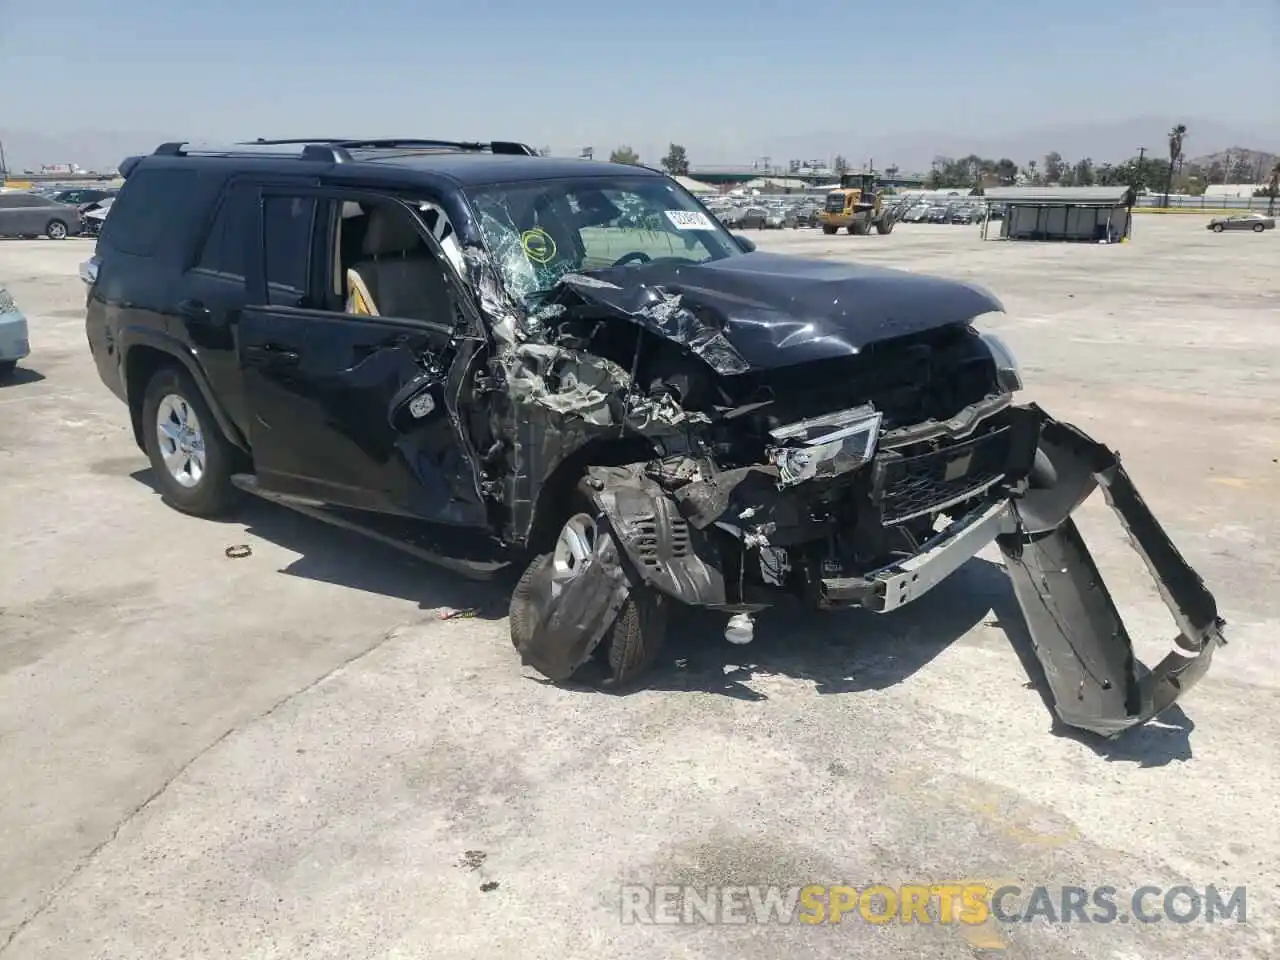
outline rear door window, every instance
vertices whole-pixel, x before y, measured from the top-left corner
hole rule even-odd
[[[313,232],[316,210],[316,199],[309,197],[267,195],[263,199],[263,233],[264,267],[268,290],[268,302],[275,305],[297,305],[305,296],[308,287]]]

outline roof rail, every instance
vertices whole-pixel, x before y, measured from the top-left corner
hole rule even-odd
[[[527,145],[511,141],[495,141],[491,142],[404,138],[376,138],[378,139],[335,141],[334,145],[347,149],[441,148],[448,148],[460,150],[481,152],[486,151],[496,154],[507,154],[536,156],[537,152]]]
[[[338,145],[340,141],[298,140],[241,142],[225,146],[210,145],[206,146],[180,141],[162,143],[152,154],[158,156],[204,156],[208,157],[253,156],[268,158],[291,158],[331,163],[349,162],[351,158]],[[276,149],[289,146],[301,147],[301,150]]]
[[[427,148],[481,152],[506,155],[538,156],[537,151],[528,145],[512,141],[494,141],[490,142],[403,138],[363,139],[317,138],[259,139],[252,141],[244,141],[225,146],[207,146],[185,141],[162,142],[152,153],[157,156],[255,156],[276,158],[287,157],[320,162],[341,163],[351,162],[350,150],[368,149]],[[298,150],[279,149],[288,147],[302,148]]]

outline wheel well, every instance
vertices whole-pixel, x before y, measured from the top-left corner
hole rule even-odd
[[[170,367],[179,370],[183,369],[181,363],[165,351],[150,346],[141,345],[130,348],[126,359],[125,382],[131,420],[135,441],[140,449],[145,449],[142,426],[142,406],[147,385],[155,374],[163,368]]]
[[[593,440],[566,457],[551,473],[540,487],[533,517],[527,539],[528,546],[534,553],[542,553],[549,549],[568,513],[572,496],[589,466],[618,466],[650,460],[655,454],[652,444],[641,437]]]

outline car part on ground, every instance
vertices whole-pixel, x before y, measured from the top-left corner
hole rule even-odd
[[[1202,675],[1223,635],[1214,600],[1153,519],[1112,452],[1036,407],[1013,402],[1023,382],[1010,350],[977,327],[1003,305],[974,285],[904,272],[754,252],[673,182],[654,172],[588,161],[505,157],[497,184],[480,157],[519,146],[414,142],[309,141],[292,157],[265,143],[249,165],[236,150],[205,154],[197,180],[180,144],[120,165],[128,180],[96,255],[80,272],[89,287],[88,341],[103,379],[126,401],[166,499],[192,514],[216,513],[239,488],[478,576],[525,558],[511,606],[511,638],[523,661],[555,681],[587,676],[614,688],[636,681],[658,653],[668,615],[682,605],[723,611],[732,643],[752,641],[754,614],[776,603],[859,607],[887,614],[919,598],[992,542],[999,544],[1062,721],[1109,737],[1150,717]],[[1179,621],[1179,650],[1144,680],[1118,615],[1070,516],[1096,486],[1102,487]],[[324,251],[323,270],[300,267],[292,287],[266,278],[271,263],[244,263],[265,232],[276,237],[274,251]],[[153,258],[117,257],[113,247],[133,230],[152,231]],[[165,276],[167,299],[149,317],[132,291]],[[182,226],[208,222],[217,210],[212,253]],[[161,201],[168,183],[171,203],[199,205],[200,215],[178,216]],[[169,234],[148,211],[168,209]]]

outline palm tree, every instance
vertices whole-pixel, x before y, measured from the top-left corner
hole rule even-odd
[[[1182,153],[1184,139],[1187,133],[1187,128],[1185,124],[1179,123],[1172,128],[1168,135],[1168,142],[1170,159],[1166,182],[1166,186],[1163,205],[1167,208],[1169,204],[1169,195],[1172,184],[1173,172]]]
[[[1277,195],[1280,191],[1280,159],[1274,165],[1271,171],[1268,187],[1268,194],[1269,198],[1268,207],[1268,215],[1273,217],[1275,210],[1275,206]]]

